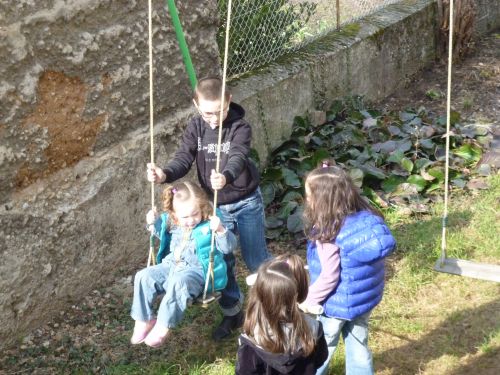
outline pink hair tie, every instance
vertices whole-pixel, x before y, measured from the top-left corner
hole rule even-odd
[[[178,190],[175,188],[174,189],[173,187],[172,192],[174,195],[176,194]]]

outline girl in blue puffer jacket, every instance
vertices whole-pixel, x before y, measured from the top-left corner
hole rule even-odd
[[[307,258],[311,280],[308,296],[301,306],[306,312],[309,306],[322,305],[323,313],[319,318],[323,326],[330,356],[316,374],[328,374],[329,361],[335,351],[341,333],[345,344],[346,374],[374,374],[372,355],[368,345],[368,319],[373,308],[381,301],[384,287],[384,258],[392,252],[395,247],[395,241],[380,212],[371,206],[361,195],[349,176],[340,168],[323,161],[321,166],[312,171],[305,180],[306,201],[304,213],[305,230],[308,237]]]

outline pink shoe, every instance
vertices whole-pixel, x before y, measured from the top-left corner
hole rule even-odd
[[[145,344],[151,347],[156,348],[160,347],[164,342],[166,339],[168,335],[169,329],[158,324],[156,324],[152,330],[151,330],[147,336],[144,341]]]
[[[156,319],[153,319],[149,321],[136,321],[134,327],[133,334],[130,340],[131,344],[136,345],[142,343],[146,338],[149,332],[152,330],[156,323]]]

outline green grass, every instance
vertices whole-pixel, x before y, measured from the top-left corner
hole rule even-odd
[[[370,321],[370,342],[378,375],[401,374],[444,374],[455,375],[500,373],[500,365],[497,360],[500,354],[500,286],[494,283],[435,272],[433,267],[440,254],[442,202],[431,206],[430,214],[405,215],[396,210],[386,212],[386,219],[397,241],[397,249],[387,262],[387,279],[384,299],[372,314]],[[51,340],[49,348],[41,345],[28,346],[0,362],[1,367],[13,372],[77,374],[98,373],[102,374],[205,375],[225,375],[234,373],[238,333],[222,343],[214,343],[211,339],[211,332],[221,319],[221,311],[216,303],[205,309],[198,305],[190,307],[182,324],[173,331],[166,344],[160,349],[150,349],[144,345],[130,346],[129,341],[133,325],[129,316],[130,296],[126,296],[112,297],[106,307],[92,308],[81,306],[81,315],[75,315],[69,323],[73,327],[88,330],[89,341],[76,344],[75,339],[61,324],[60,338]],[[489,177],[490,189],[478,192],[453,191],[450,200],[448,238],[448,256],[489,263],[499,263],[499,211],[500,175]],[[330,367],[332,374],[344,374],[345,361],[343,344],[341,340]],[[271,246],[275,252],[296,249],[300,255],[305,256],[305,248],[285,243]],[[245,268],[240,268],[239,283],[244,286]],[[57,347],[66,347],[66,351],[58,352]]]

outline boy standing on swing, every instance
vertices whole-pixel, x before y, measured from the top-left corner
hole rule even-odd
[[[265,240],[265,225],[263,199],[259,188],[260,176],[258,170],[249,157],[252,133],[250,124],[244,119],[245,111],[241,106],[231,101],[232,96],[226,89],[224,103],[221,103],[222,81],[219,77],[208,77],[198,81],[194,94],[193,102],[200,114],[190,120],[184,132],[181,143],[173,159],[162,169],[150,163],[147,166],[147,177],[150,182],[161,183],[171,183],[186,175],[195,160],[200,186],[212,197],[214,190],[218,190],[217,203],[221,213],[223,223],[226,228],[239,234],[241,251],[245,263],[250,272],[255,272],[261,263],[270,257]],[[243,320],[242,304],[243,298],[235,277],[235,256],[231,253],[223,256],[227,264],[228,282],[219,301],[224,316],[221,323],[211,335],[216,342],[228,336],[236,329],[242,326]],[[220,153],[220,173],[215,173],[216,165],[218,137],[221,107],[223,111],[222,133]]]

